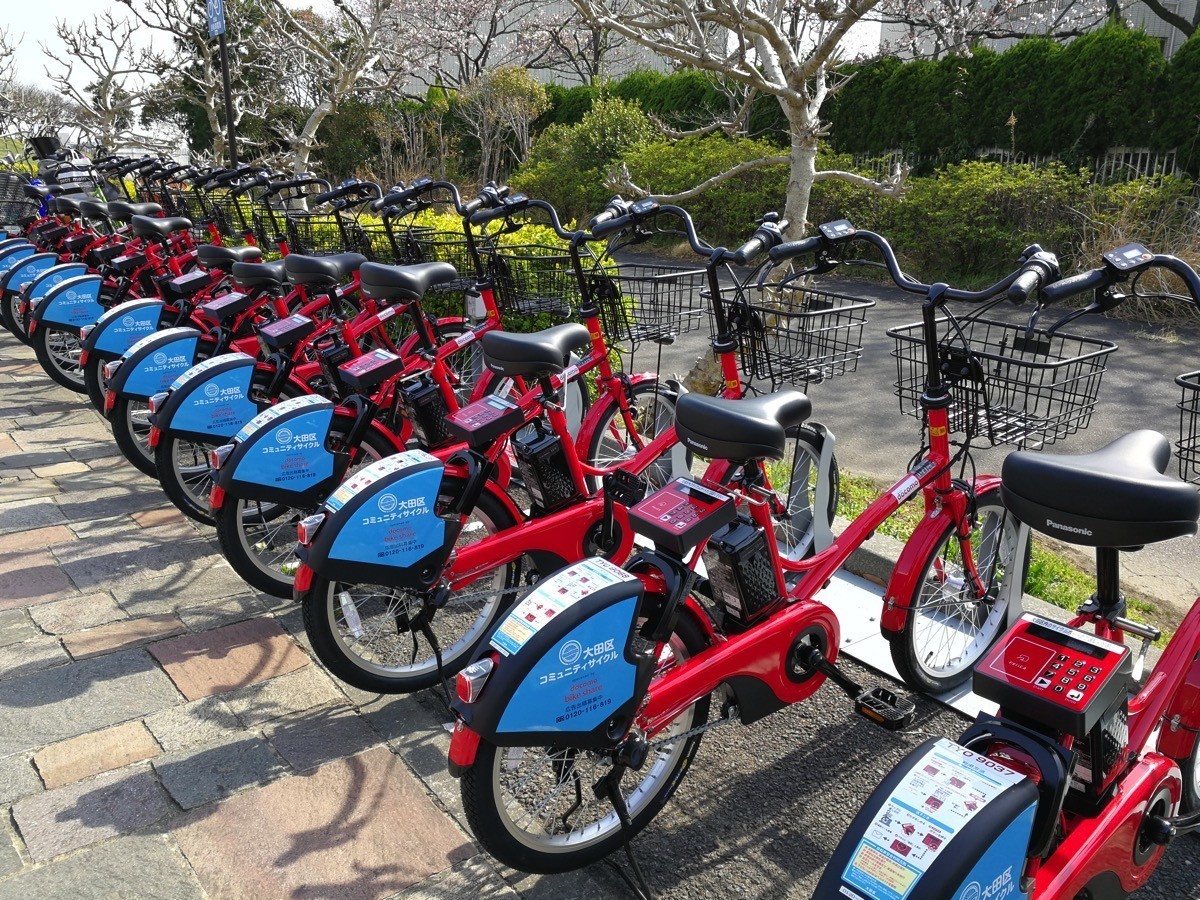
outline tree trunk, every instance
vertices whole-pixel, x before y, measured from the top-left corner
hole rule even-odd
[[[813,184],[816,172],[817,141],[810,124],[807,108],[785,108],[791,131],[791,146],[789,156],[789,175],[784,217],[790,222],[786,234],[789,239],[803,238],[808,232],[807,218]]]
[[[332,102],[326,99],[316,106],[310,114],[304,126],[294,142],[293,173],[298,175],[307,171],[311,152],[316,145],[316,134],[324,119],[332,112],[333,106]]]

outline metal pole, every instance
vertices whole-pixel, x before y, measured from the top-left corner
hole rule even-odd
[[[225,35],[223,31],[219,36],[219,46],[223,83],[223,88],[230,167],[236,167],[238,163],[234,115],[229,70],[228,49]]]

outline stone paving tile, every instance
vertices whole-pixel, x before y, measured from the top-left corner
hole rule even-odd
[[[257,790],[245,792],[200,815],[173,833],[208,894],[221,897],[337,897],[341,900],[372,900],[398,892],[477,853],[466,837],[430,800],[421,785],[389,751],[379,747],[345,760],[328,763],[310,773],[289,777]]]
[[[109,593],[101,592],[83,596],[73,597],[28,608],[29,614],[41,629],[52,634],[61,634],[78,631],[128,617]]]
[[[63,649],[57,637],[41,635],[25,641],[0,648],[0,679],[10,679],[66,664],[71,660]]]
[[[38,631],[24,609],[17,608],[0,612],[0,647],[22,642],[37,635]]]
[[[362,718],[347,708],[338,709],[325,707],[281,719],[268,730],[267,738],[275,749],[296,771],[306,771],[333,760],[353,755],[379,743],[381,739]]]
[[[41,479],[30,481],[9,481],[0,483],[0,503],[23,501],[37,498],[48,497],[59,493],[59,487],[51,481]]]
[[[49,551],[0,554],[0,610],[49,602],[77,592],[75,587]]]
[[[247,589],[245,582],[232,570],[224,559],[211,557],[190,562],[157,567],[157,571],[139,580],[122,581],[108,586],[119,604],[129,612],[136,615],[176,612],[200,602],[205,602],[245,593]]]
[[[203,900],[204,895],[182,855],[162,835],[140,834],[121,838],[22,873],[0,882],[0,900],[147,900]],[[137,884],[129,884],[129,872],[138,873]],[[114,890],[114,885],[122,885],[122,889]]]
[[[392,900],[463,900],[468,897],[474,900],[517,900],[520,896],[504,881],[493,867],[485,854],[479,854],[429,878],[393,896]]]
[[[101,773],[146,760],[159,754],[160,748],[141,721],[133,721],[75,737],[49,746],[34,754],[33,761],[47,789],[54,789]]]
[[[78,660],[92,657],[122,649],[127,649],[170,637],[185,632],[184,624],[175,616],[167,614],[122,620],[74,633],[64,635],[62,639],[72,657]]]
[[[65,524],[65,517],[55,502],[48,499],[32,501],[23,501],[8,503],[0,502],[0,535],[6,535],[15,532],[21,532],[46,526]]]
[[[141,475],[142,480],[132,486],[108,485],[101,487],[94,486],[61,494],[55,500],[63,515],[70,521],[75,522],[114,516],[127,515],[139,510],[161,506],[166,502],[157,482]]]
[[[66,448],[103,442],[111,448],[112,442],[111,431],[97,419],[86,423],[78,421],[74,424],[59,425],[55,427],[43,427],[22,422],[22,430],[13,434],[13,438],[24,451],[36,451],[45,450],[47,446],[58,448]]]
[[[33,452],[23,452],[18,449],[0,458],[0,470],[7,474],[9,470],[41,468],[72,461],[70,454],[64,450],[45,450]],[[11,446],[16,447],[15,442]]]
[[[253,727],[281,717],[321,706],[344,704],[344,698],[328,675],[319,666],[306,666],[295,672],[246,686],[230,692],[222,697],[244,726]]]
[[[51,465],[32,468],[33,473],[40,478],[55,478],[90,471],[85,463],[73,460],[69,460]]]
[[[8,434],[4,434],[0,433],[0,458],[7,459],[20,453],[20,449]]]
[[[41,792],[42,783],[30,760],[22,754],[18,754],[0,759],[0,803],[8,803],[21,797]]]
[[[184,751],[160,757],[152,763],[163,785],[175,801],[184,809],[192,809],[228,796],[236,791],[282,775],[288,770],[265,741],[251,734],[245,733],[236,736],[229,742],[190,751]]]
[[[7,535],[3,543],[4,552],[12,552],[43,549],[75,539],[75,534],[68,528],[62,525],[55,525]]]
[[[221,626],[264,615],[268,611],[256,596],[249,594],[182,606],[177,609],[177,614],[191,632],[205,631]]]
[[[108,655],[0,683],[0,756],[27,750],[134,718],[138,718],[177,705],[179,696],[172,683],[144,650],[132,650]]]
[[[307,665],[309,660],[292,642],[273,619],[255,619],[201,633],[174,638],[152,645],[150,650],[173,680],[181,693],[190,700],[230,690],[290,672]]]
[[[157,536],[151,528],[140,532],[128,525],[130,535],[123,539],[81,539],[52,549],[63,570],[82,591],[106,588],[115,591],[118,585],[148,579],[165,569],[182,563],[189,565],[211,553],[207,544],[196,539],[180,541],[178,534]],[[154,565],[146,565],[151,558]]]
[[[32,859],[42,861],[105,839],[140,829],[165,818],[172,811],[171,802],[148,770],[142,769],[107,773],[20,801],[13,805],[12,814]]]
[[[220,697],[207,697],[148,716],[143,722],[164,750],[169,753],[221,742],[228,743],[242,732],[242,725],[227,704]]]
[[[124,458],[114,454],[113,446],[101,442],[95,444],[69,448],[69,453],[73,459],[89,462],[95,460],[113,461],[118,458],[122,464],[128,465]]]
[[[13,837],[8,833],[8,829],[0,826],[0,877],[8,875],[19,870],[22,866],[22,861],[14,843]]]
[[[135,512],[130,515],[136,524],[144,528],[150,528],[164,524],[175,523],[184,518],[183,514],[173,506],[169,507]]]

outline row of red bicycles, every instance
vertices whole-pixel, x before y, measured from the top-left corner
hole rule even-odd
[[[1134,432],[1092,454],[1066,456],[1043,451],[1090,424],[1112,343],[1067,330],[1081,316],[1114,308],[1153,271],[1165,271],[1200,303],[1200,277],[1183,261],[1133,244],[1106,254],[1101,268],[1064,279],[1053,254],[1031,245],[1008,277],[978,292],[921,282],[904,273],[886,239],[840,220],[799,241],[784,240],[788,224],[767,214],[737,249],[709,246],[680,207],[616,198],[581,230],[565,227],[549,204],[490,185],[466,202],[452,184],[424,179],[386,191],[366,182],[276,177],[255,168],[195,174],[144,161],[137,203],[57,195],[0,250],[0,309],[11,333],[31,342],[49,376],[88,397],[111,423],[118,448],[193,519],[214,526],[229,563],[255,588],[299,601],[313,650],[334,675],[365,691],[400,692],[454,684],[451,762],[476,839],[503,863],[533,872],[564,872],[626,850],[638,892],[648,892],[629,843],[673,796],[710,728],[758,721],[833,682],[867,720],[895,731],[911,725],[916,705],[890,688],[860,684],[838,663],[842,624],[821,597],[850,556],[908,501],[924,506],[875,611],[897,669],[910,688],[936,694],[966,683],[1001,707],[956,738],[926,741],[888,776],[852,823],[819,884],[817,897],[1122,897],[1146,882],[1170,840],[1200,826],[1200,612],[1192,608],[1142,687],[1133,675],[1158,629],[1129,620],[1119,585],[1119,551],[1194,533],[1199,512],[1198,375],[1181,376],[1179,475],[1170,475],[1171,442],[1154,432]],[[814,419],[808,387],[855,369],[871,302],[830,288],[820,277],[852,265],[875,265],[921,302],[919,322],[891,329],[900,411],[921,421],[922,441],[899,479],[838,534],[832,524],[839,488],[833,434]],[[1032,529],[1097,551],[1097,593],[1066,625],[1021,611]],[[197,242],[197,217],[164,215],[196,191],[246,224],[279,214],[272,238],[239,246]],[[722,377],[714,397],[660,376],[664,347],[705,341]],[[695,255],[695,266],[652,264],[638,248],[681,238]],[[975,474],[972,447],[1015,447],[999,476]],[[1084,294],[1092,299],[1050,322],[1049,308]],[[634,355],[649,344],[659,371],[637,371]],[[1031,316],[1002,313],[1008,303],[1033,305]],[[213,215],[208,237],[230,234]]]

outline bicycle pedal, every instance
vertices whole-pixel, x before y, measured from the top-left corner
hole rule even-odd
[[[622,469],[616,469],[604,475],[603,480],[604,491],[616,502],[625,507],[632,507],[643,500],[647,491],[647,484],[636,476]]]
[[[915,717],[916,707],[914,702],[882,687],[875,687],[859,695],[855,701],[855,711],[885,728],[894,731],[900,730],[910,725]]]

